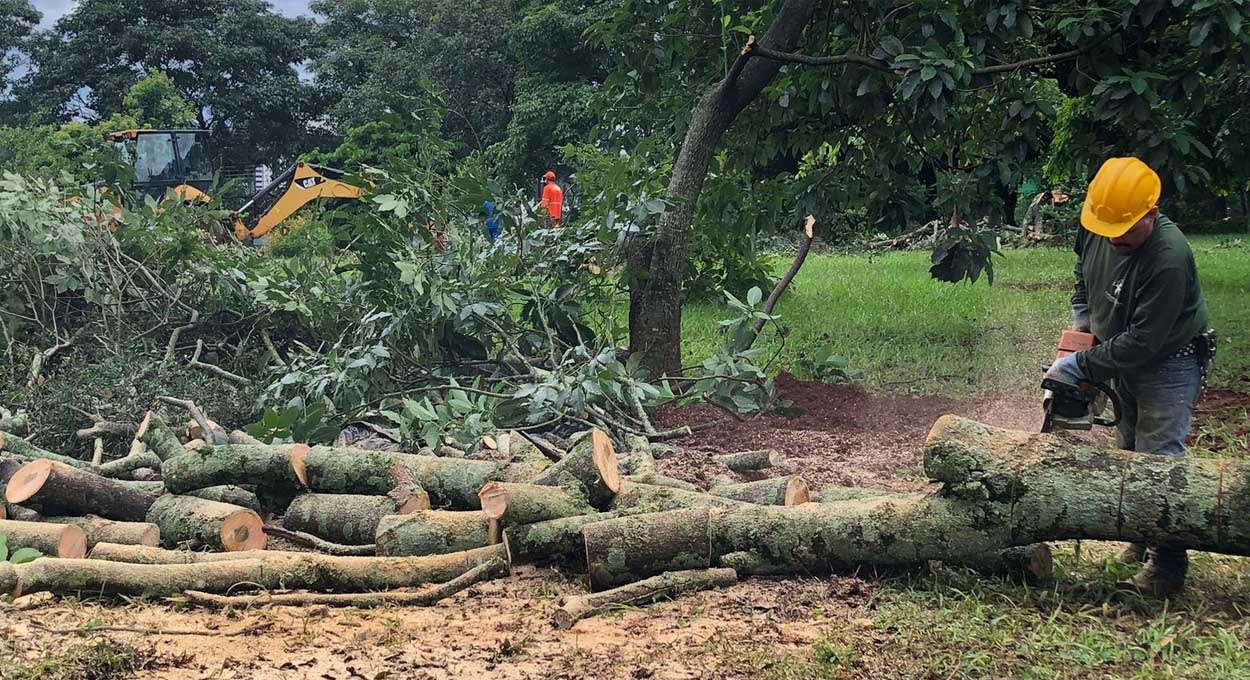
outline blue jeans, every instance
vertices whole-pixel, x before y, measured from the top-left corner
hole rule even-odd
[[[1192,412],[1202,388],[1202,373],[1197,358],[1191,355],[1167,359],[1115,380],[1114,387],[1122,403],[1121,421],[1117,427],[1116,440],[1120,448],[1132,451],[1168,455],[1184,455],[1184,445],[1190,431]]]

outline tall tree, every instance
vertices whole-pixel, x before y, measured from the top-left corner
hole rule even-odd
[[[41,16],[35,9],[29,0],[0,0],[0,96],[7,90],[9,77],[17,65],[17,51],[40,20]]]
[[[1194,130],[1175,124],[1196,106],[1184,89],[1185,74],[1210,72],[1246,59],[1248,3],[1147,0],[1048,3],[1043,7],[1021,2],[817,2],[813,0],[774,0],[770,3],[625,0],[614,18],[597,29],[622,56],[617,81],[634,94],[620,99],[646,113],[632,118],[637,132],[682,136],[668,186],[670,209],[630,254],[631,286],[630,341],[651,369],[668,372],[680,368],[682,274],[704,182],[730,127],[746,112],[752,124],[728,140],[728,152],[774,150],[764,160],[777,166],[851,182],[863,180],[837,173],[843,154],[856,160],[850,167],[870,167],[862,155],[879,153],[889,173],[929,175],[929,199],[954,219],[988,213],[984,197],[1018,180],[1022,163],[1046,139],[1028,129],[1052,104],[1031,85],[1041,78],[1053,79],[1070,96],[1088,96],[1099,113],[1140,132],[1120,139],[1114,149],[1167,157],[1162,171],[1171,189],[1195,178],[1185,162],[1201,155]],[[682,93],[712,82],[688,114],[673,108]],[[766,108],[747,109],[757,99],[765,99]]]
[[[30,108],[63,119],[79,114],[103,118],[122,110],[124,96],[136,82],[152,71],[164,71],[195,109],[197,125],[212,130],[229,147],[233,162],[274,161],[295,156],[301,148],[308,120],[314,116],[310,87],[301,83],[295,66],[309,58],[308,48],[315,31],[313,21],[279,16],[265,0],[176,0],[154,3],[137,0],[83,0],[51,30],[39,35],[32,48],[34,71],[19,87],[19,96],[29,98]]]

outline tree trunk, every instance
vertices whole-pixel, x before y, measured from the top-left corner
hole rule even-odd
[[[714,565],[709,536],[709,508],[702,507],[621,518],[586,525],[582,530],[586,549],[586,559],[591,590],[597,591],[637,581],[643,578],[666,571],[707,568]]]
[[[383,517],[377,527],[375,539],[377,554],[385,556],[414,556],[453,553],[498,543],[498,531],[496,523],[480,511],[459,511],[425,510],[406,515],[394,515]]]
[[[772,449],[762,449],[714,456],[713,460],[736,472],[743,472],[759,470],[781,464],[784,460],[780,453]]]
[[[267,540],[262,528],[264,523],[254,511],[241,507],[189,496],[165,495],[155,501],[147,515],[147,521],[160,527],[163,545],[173,547],[186,542],[202,544],[216,550],[227,552],[264,549]]]
[[[851,500],[858,500],[891,495],[891,492],[873,489],[832,485],[827,485],[817,494],[818,502],[829,503]]]
[[[582,527],[622,516],[616,511],[581,515],[510,527],[503,531],[503,540],[512,563],[529,563],[545,565],[557,565],[570,570],[580,572],[585,572],[585,545],[582,535]]]
[[[163,461],[186,454],[186,450],[172,429],[156,413],[149,411],[137,430],[136,439],[144,444]]]
[[[155,499],[153,495],[129,485],[51,460],[39,459],[22,466],[6,485],[5,496],[8,503],[22,504],[43,514],[78,515],[93,513],[106,518],[125,521],[142,521]]]
[[[404,606],[430,606],[477,583],[507,576],[510,572],[507,563],[500,559],[493,559],[485,563],[473,567],[461,575],[451,580],[417,592],[392,591],[373,593],[301,593],[223,596],[197,591],[185,591],[189,603],[204,606],[243,608],[257,606],[349,606],[363,608],[387,605]]]
[[[292,461],[307,451],[308,447],[300,445],[270,446],[224,445],[185,453],[165,460],[161,467],[162,477],[168,492],[179,495],[187,491],[225,485],[257,484],[257,496],[268,509],[279,511],[304,487],[295,472]]]
[[[180,495],[189,496],[239,506],[252,510],[262,516],[265,512],[256,494],[242,487],[233,485],[220,485],[185,491]]]
[[[578,440],[561,460],[545,470],[533,480],[533,484],[548,486],[571,486],[581,489],[589,503],[596,508],[603,509],[609,505],[621,486],[618,460],[610,440],[606,434],[597,429],[592,429],[589,435]]]
[[[567,597],[553,616],[553,625],[562,630],[570,629],[581,619],[592,616],[610,606],[628,606],[651,603],[666,598],[671,598],[688,592],[732,586],[737,583],[737,574],[730,568],[713,568],[670,572],[595,594]]]
[[[92,559],[41,559],[22,565],[0,564],[0,591],[16,596],[42,591],[165,597],[189,590],[220,592],[246,587],[265,589],[296,588],[353,592],[381,590],[447,582],[480,565],[496,559],[506,559],[502,545],[476,550],[439,556],[395,558],[325,556],[312,553],[286,553],[265,551],[249,554],[249,558],[187,564],[138,564]]]
[[[39,551],[42,555],[60,558],[83,558],[87,549],[87,538],[82,529],[76,526],[11,520],[0,520],[0,533],[6,537],[7,545],[10,552],[23,548],[29,548]]]
[[[379,524],[383,517],[390,515],[404,515],[429,508],[428,501],[425,497],[416,497],[399,502],[388,496],[377,496],[350,494],[327,494],[309,493],[295,498],[288,507],[282,521],[283,527],[296,531],[305,532],[329,541],[349,545],[373,544]]]
[[[799,505],[810,501],[808,486],[802,477],[795,475],[774,478],[753,482],[718,486],[710,490],[711,494],[745,502],[766,505],[780,505],[784,506]]]
[[[724,507],[738,507],[749,505],[741,501],[696,491],[692,492],[677,488],[627,482],[623,482],[619,493],[612,504],[612,509],[631,514],[648,513],[705,506]]]
[[[643,363],[655,375],[677,375],[681,367],[681,340],[682,278],[696,207],[711,161],[724,134],[740,112],[757,97],[779,70],[781,63],[742,55],[722,80],[710,88],[696,104],[670,179],[667,194],[670,207],[661,217],[655,233],[639,236],[628,257],[630,296],[629,327],[631,352],[641,353]],[[760,41],[761,45],[784,52],[793,52],[817,5],[817,0],[786,0],[777,11],[770,27]]]
[[[157,525],[144,522],[117,522],[93,515],[82,517],[43,517],[43,522],[76,526],[85,533],[88,550],[99,543],[105,543],[139,545],[154,547],[160,545],[160,530]]]
[[[295,473],[312,491],[328,493],[386,494],[415,483],[422,493],[428,493],[429,501],[433,507],[472,510],[481,509],[477,493],[487,482],[496,480],[500,473],[499,465],[489,461],[454,459],[348,448],[314,447],[299,461]]]
[[[502,528],[591,513],[596,512],[585,500],[562,489],[532,484],[522,484],[491,482],[482,488],[479,494],[483,511],[488,518],[496,520]]]

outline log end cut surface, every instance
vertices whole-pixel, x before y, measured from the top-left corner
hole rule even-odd
[[[85,557],[87,550],[87,540],[86,533],[78,526],[67,525],[61,533],[56,556],[60,558],[69,558],[76,559]]]
[[[489,519],[498,519],[503,517],[507,510],[508,502],[508,493],[506,487],[498,482],[488,482],[479,492],[482,509]]]
[[[46,482],[52,471],[53,461],[46,459],[39,459],[23,465],[8,482],[5,492],[5,497],[8,502],[16,504],[27,500],[36,495]]]
[[[290,452],[289,456],[292,469],[301,486],[308,488],[308,479],[306,459],[310,450],[309,446],[300,444],[294,447]]]
[[[220,529],[221,544],[226,551],[260,550],[265,548],[267,541],[266,535],[263,531],[263,521],[254,511],[243,509],[228,516],[222,521]]]
[[[795,476],[788,483],[785,490],[784,504],[787,506],[800,505],[810,502],[810,497],[808,485],[801,477]]]
[[[591,430],[592,448],[592,457],[606,487],[614,494],[620,491],[621,479],[617,457],[611,440],[606,433],[596,428]]]

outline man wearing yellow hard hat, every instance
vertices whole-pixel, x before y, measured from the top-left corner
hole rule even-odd
[[[1072,303],[1075,329],[1094,333],[1099,343],[1090,349],[1063,357],[1053,364],[1046,377],[1073,384],[1112,381],[1122,404],[1122,419],[1117,428],[1117,443],[1122,449],[1166,455],[1182,455],[1191,424],[1192,410],[1202,390],[1215,346],[1191,248],[1177,225],[1159,212],[1160,177],[1142,161],[1132,157],[1107,159],[1089,186],[1081,217],[1083,228],[1076,237],[1076,285]],[[1123,555],[1127,563],[1147,561],[1134,580],[1139,589],[1162,597],[1182,589],[1188,565],[1186,551],[1165,546],[1132,545]]]

